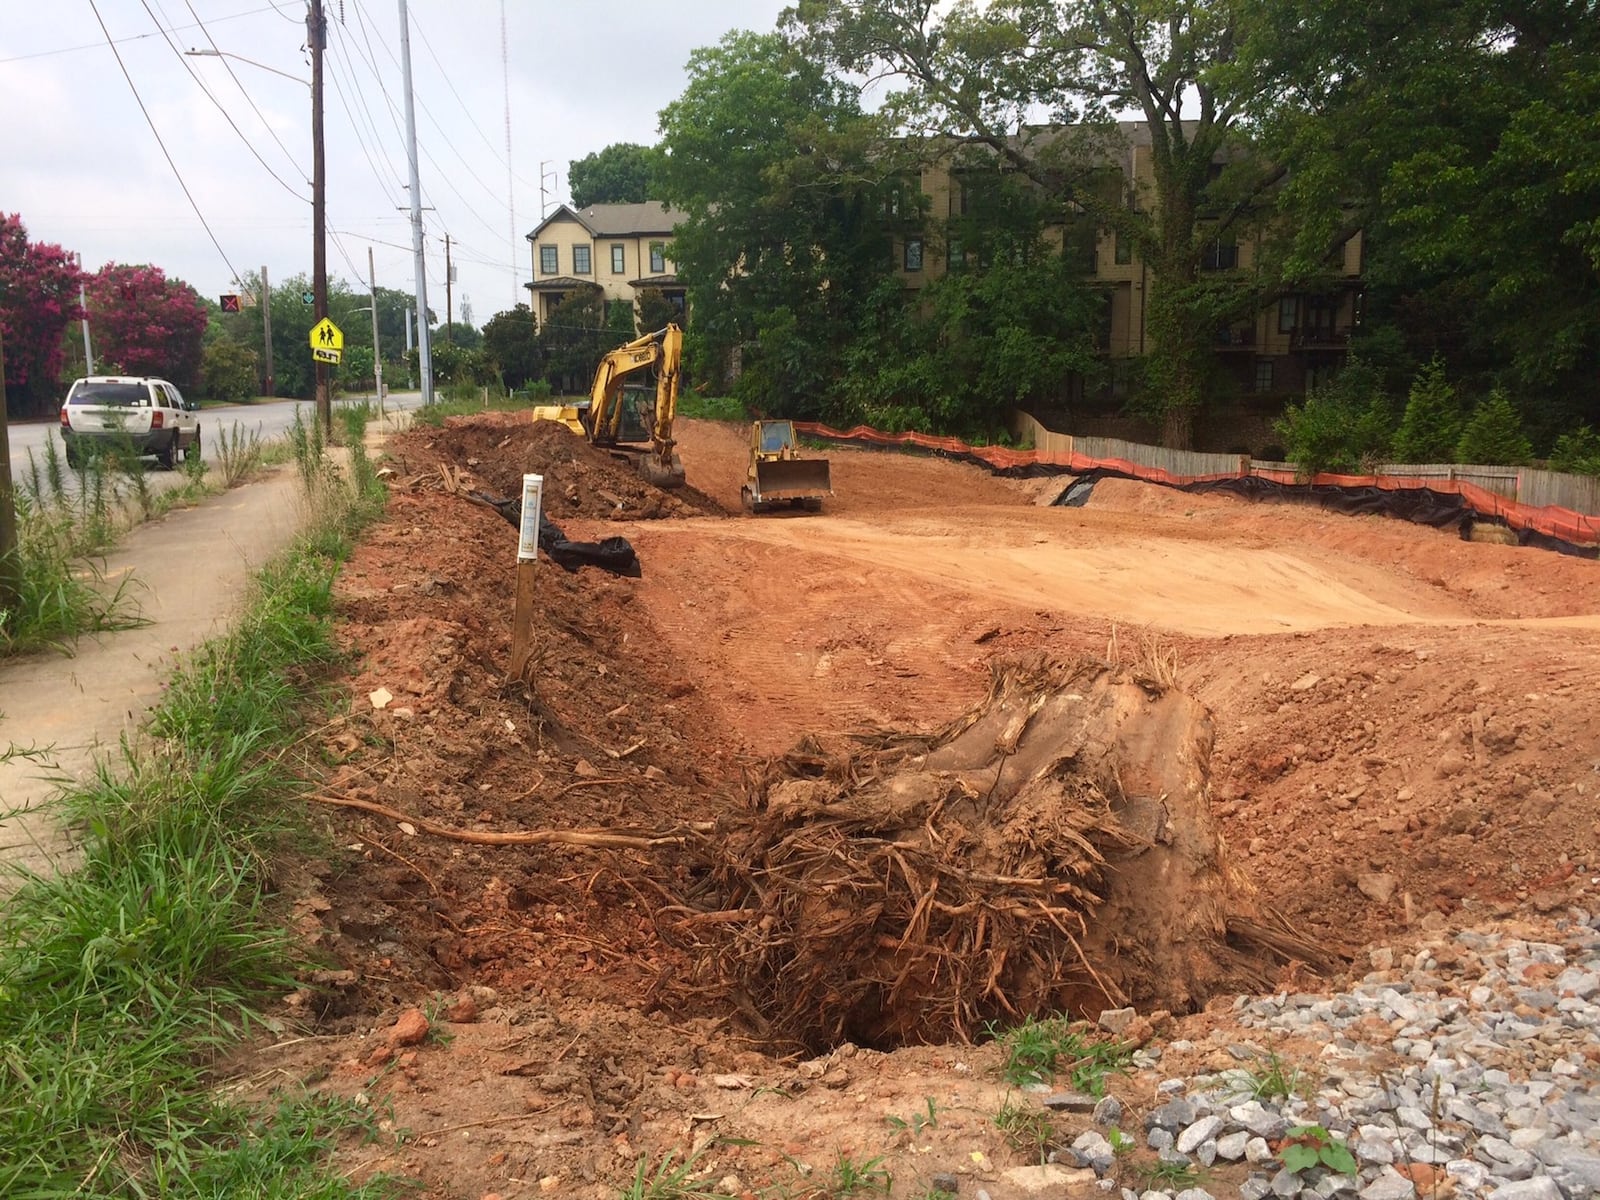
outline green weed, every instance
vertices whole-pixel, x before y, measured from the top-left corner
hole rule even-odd
[[[1258,1067],[1240,1071],[1245,1083],[1245,1089],[1255,1099],[1287,1099],[1307,1093],[1314,1085],[1298,1068],[1286,1063],[1275,1051],[1267,1054]]]
[[[1132,1165],[1132,1172],[1141,1182],[1144,1190],[1178,1191],[1197,1186],[1205,1177],[1204,1172],[1191,1164],[1174,1160],[1159,1159],[1153,1162]]]
[[[619,1200],[707,1200],[718,1195],[707,1181],[696,1178],[697,1165],[701,1155],[697,1153],[685,1156],[680,1160],[677,1151],[669,1151],[653,1169],[648,1156],[641,1156],[636,1165],[633,1177],[628,1185],[619,1192]]]
[[[984,1031],[1002,1046],[1006,1054],[1002,1072],[1007,1081],[1020,1086],[1035,1083],[1048,1083],[1063,1075],[1069,1078],[1073,1087],[1090,1095],[1103,1095],[1106,1075],[1123,1070],[1131,1060],[1132,1048],[1116,1041],[1095,1040],[1088,1032],[1088,1027],[1059,1016],[1042,1019],[1029,1018],[1020,1025],[1005,1029],[989,1024]]]
[[[1040,1110],[1007,1096],[1001,1107],[990,1119],[1011,1149],[1043,1164],[1056,1136],[1056,1131],[1048,1115]]]
[[[702,396],[692,392],[684,392],[679,396],[678,407],[679,414],[689,418],[741,423],[750,421],[750,416],[743,402],[731,397],[716,397]]]
[[[1296,1174],[1317,1166],[1322,1166],[1340,1175],[1355,1176],[1358,1170],[1356,1160],[1344,1143],[1334,1139],[1328,1130],[1319,1125],[1308,1125],[1289,1129],[1279,1152],[1279,1159],[1285,1169]]]
[[[935,1129],[938,1125],[937,1104],[933,1097],[924,1097],[925,1107],[923,1111],[912,1113],[907,1119],[892,1114],[885,1118],[890,1127],[898,1132],[909,1132],[913,1138],[919,1138],[927,1130]]]
[[[258,998],[291,985],[291,941],[265,912],[269,856],[284,828],[277,814],[288,793],[273,760],[300,735],[296,715],[318,668],[333,657],[328,610],[337,560],[321,553],[316,538],[304,540],[259,578],[257,596],[234,632],[202,649],[175,677],[151,724],[164,743],[131,742],[61,800],[61,817],[80,831],[82,867],[67,876],[26,877],[0,914],[0,1182],[6,1197],[288,1196],[340,1200],[387,1191],[383,1180],[358,1187],[327,1171],[322,1159],[341,1133],[371,1133],[370,1120],[329,1101],[299,1101],[262,1120],[221,1103],[208,1085],[207,1064],[251,1022]],[[342,545],[376,500],[347,490],[342,498],[327,490],[315,511],[318,526],[333,526]],[[48,467],[35,475],[43,498],[50,490]]]
[[[892,1188],[892,1176],[879,1156],[858,1164],[844,1153],[836,1153],[836,1159],[830,1173],[827,1194],[833,1198],[847,1197],[865,1193],[889,1194]]]
[[[236,423],[224,427],[220,435],[213,439],[215,458],[225,488],[231,488],[243,481],[254,471],[265,464],[259,428],[247,432],[242,425]]]

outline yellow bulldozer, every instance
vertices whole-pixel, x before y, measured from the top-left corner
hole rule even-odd
[[[746,481],[742,489],[742,500],[745,508],[753,512],[769,512],[783,504],[818,512],[824,498],[833,496],[830,461],[826,459],[802,457],[791,420],[757,420],[751,426],[751,449]]]
[[[679,326],[671,323],[663,329],[642,336],[606,354],[599,363],[588,400],[575,405],[538,406],[533,409],[533,420],[553,420],[586,437],[591,444],[635,457],[639,471],[650,483],[663,488],[683,487],[686,478],[673,435],[680,376],[682,333]],[[653,400],[646,389],[625,386],[630,377],[652,368],[657,371]]]

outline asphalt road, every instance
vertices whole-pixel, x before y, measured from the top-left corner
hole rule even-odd
[[[204,459],[214,463],[217,446],[224,435],[234,436],[235,426],[247,437],[252,432],[258,432],[263,442],[282,437],[292,425],[297,410],[308,420],[314,407],[311,401],[283,400],[251,405],[234,405],[204,408],[199,413]],[[9,437],[12,477],[19,482],[26,470],[30,450],[41,463],[45,444],[53,436],[60,445],[56,425],[48,422],[10,424]],[[421,392],[392,392],[385,400],[385,411],[413,409],[421,405]],[[358,394],[344,399],[359,402],[363,397]],[[335,402],[335,408],[345,400]]]

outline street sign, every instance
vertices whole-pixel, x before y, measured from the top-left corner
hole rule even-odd
[[[313,347],[312,354],[314,361],[338,365],[341,361],[341,351],[334,349],[327,349],[320,347]]]
[[[312,350],[320,349],[342,351],[344,344],[344,334],[329,318],[324,318],[310,329],[309,340]]]
[[[240,296],[237,294],[224,294],[220,296],[220,303],[221,311],[225,313],[237,313],[241,311]]]
[[[301,299],[303,304],[310,305],[314,303],[315,299],[314,293],[310,291],[306,291],[301,294]]]

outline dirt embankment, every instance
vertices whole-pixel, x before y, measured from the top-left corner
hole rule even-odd
[[[870,1158],[884,1115],[841,1102],[855,1092],[902,1107],[932,1073],[994,1057],[961,1047],[831,1059],[795,1077],[812,1095],[788,1118],[715,1078],[784,1071],[781,1057],[828,1031],[890,1043],[961,1032],[1017,997],[1052,1005],[1051,975],[1113,995],[1178,1009],[1257,978],[1303,986],[1314,974],[1248,941],[1285,918],[1324,959],[1443,922],[1556,906],[1584,893],[1599,862],[1600,647],[1594,565],[1532,550],[1470,544],[1430,529],[1106,483],[1086,509],[1039,509],[1028,491],[959,464],[854,451],[832,453],[837,496],[819,517],[732,518],[745,455],[742,430],[685,421],[681,448],[694,492],[661,493],[562,430],[497,416],[415,431],[392,446],[397,482],[388,517],[356,552],[339,586],[351,708],[326,732],[324,792],[476,835],[602,828],[676,837],[671,844],[610,851],[459,841],[364,811],[325,809],[338,851],[296,879],[300,921],[333,970],[285,1010],[330,1038],[275,1052],[280,1069],[388,1096],[398,1123],[427,1135],[363,1161],[419,1174],[439,1197],[500,1193],[611,1196],[638,1156],[689,1147],[737,1106],[763,1145],[718,1153],[751,1186],[784,1171],[785,1127]],[[1210,755],[1104,757],[1115,737],[1091,731],[1080,754],[1061,753],[1085,726],[1038,727],[1040,768],[1016,794],[998,789],[1039,711],[984,737],[999,759],[911,744],[984,707],[994,667],[1042,656],[1053,662],[1110,661],[1150,702],[1179,706],[1209,728]],[[1141,961],[1093,915],[1138,907],[1103,890],[1080,900],[1081,925],[1051,913],[1081,952],[1031,960],[1014,911],[1020,879],[1094,889],[1095,859],[1161,845],[1159,814],[1184,795],[1209,918],[1161,953],[1244,957],[1231,977],[1181,976],[1166,956]],[[545,474],[547,510],[577,538],[625,534],[641,552],[642,579],[537,567],[537,661],[528,681],[507,681],[516,536],[502,518],[443,485],[514,494],[525,471]],[[392,1053],[367,1038],[407,1003],[472,993],[480,1012],[451,1045]],[[1001,894],[931,886],[948,867],[1013,880],[1001,924],[943,911]],[[774,808],[774,761],[809,734],[816,748],[786,760],[792,782],[828,782],[805,802]],[[900,997],[941,994],[968,1005],[956,1022],[920,1018]],[[869,817],[830,849],[821,825],[870,800]],[[964,836],[1020,829],[976,857],[950,858]],[[847,736],[865,731],[901,756],[884,758]],[[780,865],[798,888],[761,898]],[[860,954],[830,956],[831,937],[849,933]],[[766,818],[790,816],[750,853]],[[1189,991],[1144,987],[1159,972]],[[808,1033],[783,1005],[806,1005]],[[1077,807],[1040,809],[1045,793]]]

